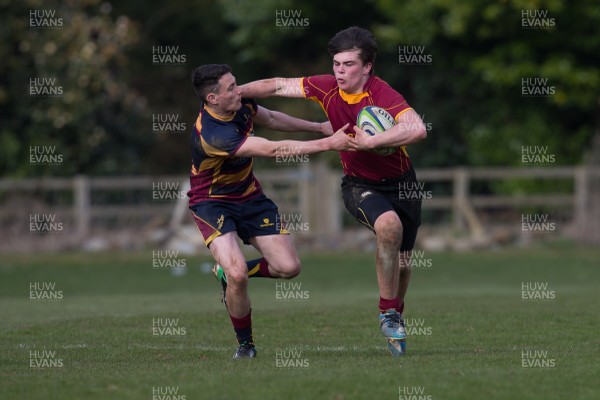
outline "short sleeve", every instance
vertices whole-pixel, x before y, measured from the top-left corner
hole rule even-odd
[[[218,121],[212,118],[208,121],[210,125],[201,131],[202,147],[207,155],[213,157],[221,157],[234,156],[235,154],[248,137],[247,130],[251,130],[252,124],[252,118],[257,112],[257,104],[254,99],[246,98],[242,98],[242,106],[231,121]]]
[[[250,110],[251,114],[251,117],[254,117],[256,115],[258,106],[255,100],[251,98],[242,98],[242,106]]]
[[[327,94],[334,90],[338,87],[335,77],[332,75],[316,75],[302,78],[302,87],[304,94],[305,98],[321,103]]]
[[[379,97],[376,102],[378,106],[383,108],[391,114],[395,120],[404,112],[412,108],[410,106],[406,101],[403,96],[386,83],[383,83],[381,88],[379,92]]]
[[[203,131],[202,140],[202,146],[206,154],[213,157],[233,156],[245,141],[248,137],[237,131],[235,124],[226,124],[218,126],[214,129],[210,130],[210,134],[205,134]]]

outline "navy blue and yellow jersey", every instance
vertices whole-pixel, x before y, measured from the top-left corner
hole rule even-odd
[[[259,183],[253,175],[253,161],[251,157],[236,157],[235,154],[249,136],[253,135],[253,117],[257,111],[257,103],[251,99],[242,99],[242,107],[235,114],[228,118],[223,118],[212,113],[203,106],[200,111],[191,133],[191,141],[192,163],[190,178],[189,205],[192,206],[200,202],[213,200],[241,202],[263,193]]]

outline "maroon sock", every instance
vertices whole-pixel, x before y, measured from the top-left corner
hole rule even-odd
[[[404,304],[406,303],[402,302],[396,309],[400,314],[403,314],[404,308]]]
[[[272,278],[271,274],[269,273],[268,264],[265,258],[263,258],[247,261],[248,276],[252,278],[253,277],[257,277]]]
[[[251,309],[246,316],[241,318],[234,317],[230,313],[230,318],[234,328],[239,345],[244,342],[253,342],[252,332]]]
[[[398,309],[400,306],[399,302],[399,298],[397,295],[395,298],[391,299],[387,299],[380,297],[379,304],[379,309],[381,313],[383,313],[388,310],[391,309]]]

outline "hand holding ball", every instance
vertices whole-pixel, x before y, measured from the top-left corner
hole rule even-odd
[[[374,106],[367,106],[360,111],[357,117],[356,125],[371,136],[382,133],[394,126],[395,122],[392,116],[387,111],[382,108]],[[399,149],[396,147],[382,147],[371,150],[380,155],[389,155],[394,153]]]

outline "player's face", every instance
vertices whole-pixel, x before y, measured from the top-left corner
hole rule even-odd
[[[219,107],[224,111],[231,112],[238,111],[241,107],[241,91],[236,82],[235,77],[231,73],[227,73],[219,79],[219,90],[215,98]]]
[[[338,53],[333,56],[333,71],[340,89],[348,93],[353,94],[362,92],[363,85],[369,79],[369,72],[372,66],[371,62],[364,65],[359,56],[361,50],[351,50],[339,53]]]

